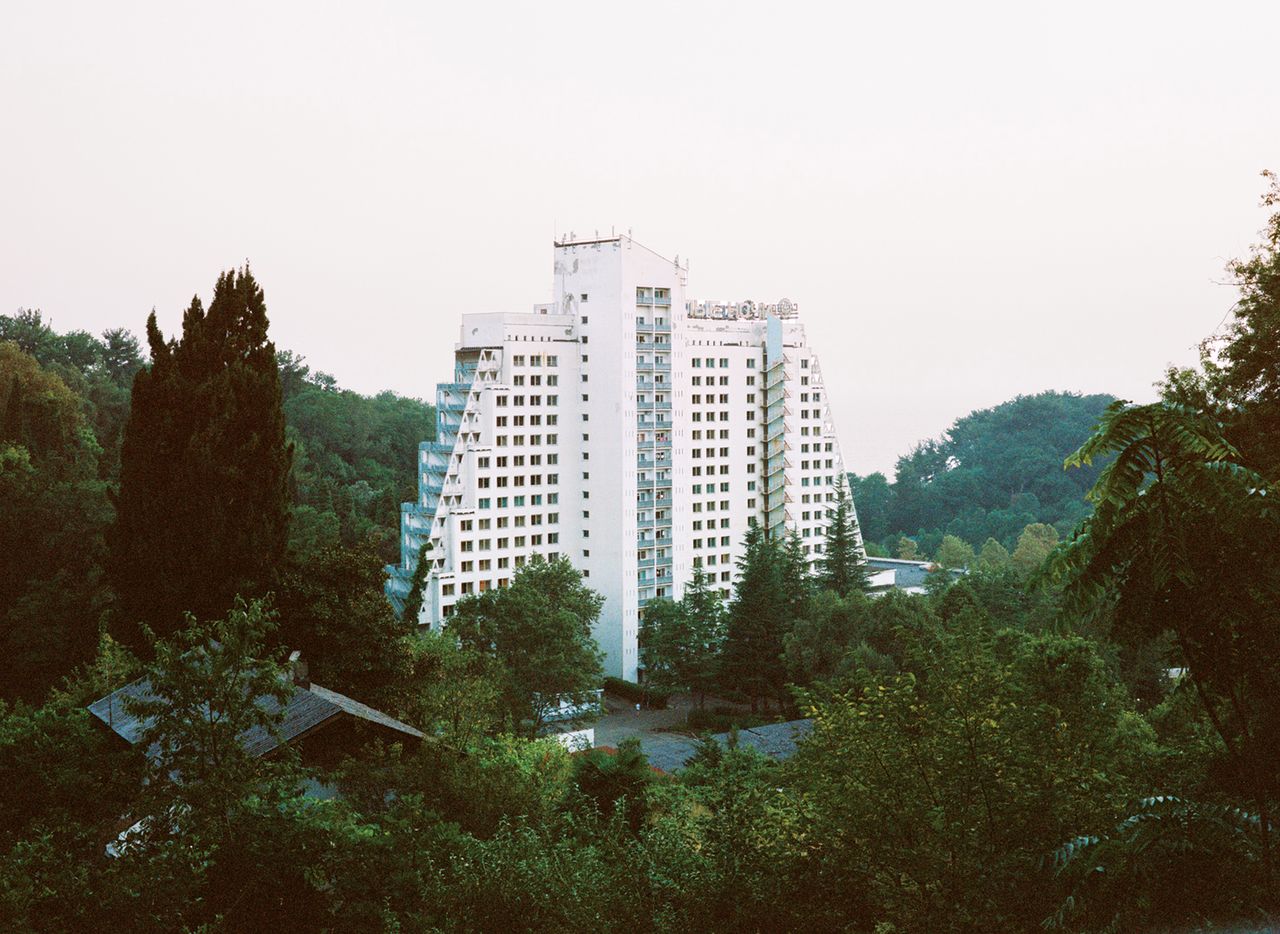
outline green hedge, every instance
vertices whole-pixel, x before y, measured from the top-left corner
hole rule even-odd
[[[669,690],[645,686],[624,679],[613,677],[606,677],[603,685],[606,692],[654,709],[665,709],[673,692]]]

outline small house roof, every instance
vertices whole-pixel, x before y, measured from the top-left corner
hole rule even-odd
[[[268,754],[283,744],[287,745],[305,734],[345,716],[350,716],[417,739],[422,739],[425,735],[419,730],[349,697],[316,684],[297,685],[283,704],[268,696],[259,697],[256,702],[265,711],[273,714],[283,711],[276,733],[257,726],[247,730],[240,739],[247,752],[256,757]],[[126,709],[125,698],[153,699],[149,681],[145,676],[90,704],[88,710],[117,735],[132,745],[136,745],[151,724],[149,718],[141,718]]]

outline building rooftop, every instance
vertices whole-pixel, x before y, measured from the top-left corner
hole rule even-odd
[[[737,746],[752,748],[773,759],[783,761],[793,756],[797,749],[797,744],[812,731],[814,721],[807,719],[762,725],[737,731]],[[692,738],[667,734],[646,734],[641,735],[641,746],[651,766],[664,772],[672,773],[685,767],[697,752],[698,741]],[[728,749],[732,732],[713,734],[710,738]]]
[[[413,727],[344,695],[315,684],[296,685],[289,699],[282,705],[273,698],[265,696],[256,699],[259,707],[269,713],[284,712],[276,735],[259,727],[248,730],[241,737],[242,746],[252,755],[258,757],[266,755],[283,745],[289,744],[344,717],[353,717],[414,739],[424,739],[424,734]],[[139,718],[126,709],[125,698],[153,699],[148,678],[141,678],[88,705],[89,711],[117,735],[132,745],[136,745],[151,724],[150,718]]]
[[[925,561],[867,556],[867,567],[877,571],[894,571],[894,588],[915,592],[923,591],[930,574],[939,570],[939,566],[930,561]],[[954,578],[961,576],[964,572],[954,569],[949,572]]]

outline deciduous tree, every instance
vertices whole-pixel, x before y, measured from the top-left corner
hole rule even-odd
[[[580,573],[562,556],[549,562],[537,555],[513,576],[511,586],[460,599],[446,626],[464,648],[490,656],[499,663],[504,689],[504,705],[512,728],[537,736],[563,705],[582,708],[589,704],[602,679],[601,654],[592,632],[604,599],[584,584]]]

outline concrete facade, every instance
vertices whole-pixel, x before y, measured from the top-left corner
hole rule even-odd
[[[703,302],[686,299],[687,269],[626,237],[558,241],[554,246],[554,298],[529,313],[463,315],[453,381],[437,387],[438,436],[419,450],[419,499],[402,505],[401,561],[389,568],[388,597],[402,609],[423,547],[429,564],[418,623],[435,628],[445,624],[458,598],[505,585],[532,554],[567,557],[605,601],[596,636],[606,656],[606,673],[636,679],[638,621],[648,600],[679,597],[696,566],[705,569],[728,598],[747,525],[762,522],[774,536],[796,529],[812,562],[820,561],[828,510],[844,468],[817,359],[791,302]]]

